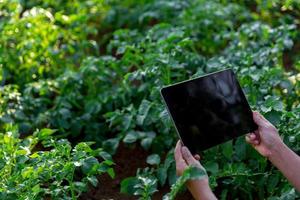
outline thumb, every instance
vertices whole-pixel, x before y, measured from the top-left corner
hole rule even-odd
[[[182,155],[184,159],[188,164],[189,165],[197,164],[198,162],[191,153],[186,146],[183,146],[182,149]]]
[[[266,125],[268,123],[269,123],[264,117],[264,116],[259,113],[260,112],[254,111],[253,114],[253,119],[256,124],[260,127]]]

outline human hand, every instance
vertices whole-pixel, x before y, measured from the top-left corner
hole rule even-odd
[[[202,165],[200,164],[199,159],[200,161],[200,156],[197,154],[194,156],[191,154],[187,147],[183,146],[180,140],[179,140],[176,145],[174,153],[174,155],[176,163],[176,172],[178,176],[181,176],[186,168],[189,166],[200,167],[198,168],[204,169]]]
[[[201,156],[197,155],[193,156],[190,152],[187,147],[183,146],[182,145],[181,141],[178,141],[175,150],[174,155],[176,163],[176,171],[178,176],[181,176],[185,170],[189,166],[198,167],[204,170],[205,170],[199,161]],[[189,190],[192,194],[196,200],[209,200],[216,199],[209,186],[208,176],[206,176],[199,179],[191,180],[187,181],[186,185]]]
[[[200,164],[199,159],[200,161],[200,156],[198,155],[193,156],[186,146],[183,146],[180,140],[179,140],[176,145],[174,155],[176,163],[176,172],[178,176],[181,176],[185,170],[186,169],[190,166],[197,167],[202,169],[205,170],[203,166]],[[208,178],[206,177],[204,178],[203,178],[197,182],[198,180],[197,181],[191,180],[187,182],[187,186],[193,186],[193,184],[202,184],[206,186],[208,185]]]
[[[258,129],[252,133],[248,133],[246,136],[246,141],[250,144],[263,156],[269,158],[277,147],[281,144],[283,143],[281,138],[278,133],[277,129],[266,119],[258,112],[254,111],[253,114],[253,118],[254,122],[258,125]]]

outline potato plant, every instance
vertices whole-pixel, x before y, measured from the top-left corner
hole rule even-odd
[[[300,154],[300,102],[299,11],[300,5],[298,0],[273,1],[221,0],[190,0],[186,1],[172,0],[149,0],[135,1],[127,0],[51,1],[14,1],[2,0],[0,4],[0,116],[1,174],[0,189],[1,199],[39,199],[43,198],[62,199],[76,199],[91,186],[98,186],[97,178],[107,174],[114,178],[112,156],[116,156],[121,145],[130,148],[142,147],[148,154],[144,161],[148,165],[143,169],[136,169],[137,175],[121,179],[120,192],[135,195],[142,199],[150,199],[164,187],[172,188],[169,194],[165,194],[165,199],[174,199],[183,188],[185,179],[198,177],[199,173],[190,170],[183,178],[176,177],[173,149],[178,138],[161,98],[160,87],[226,68],[232,68],[236,73],[252,109],[259,111],[277,127],[286,144]],[[270,163],[255,152],[241,137],[204,152],[202,162],[210,179],[211,186],[220,199],[297,199],[299,195]]]
[[[89,185],[96,186],[98,183],[97,175],[107,173],[114,178],[114,172],[112,167],[113,163],[110,155],[101,149],[94,150],[90,147],[92,143],[78,143],[74,148],[66,139],[55,139],[51,136],[56,130],[44,129],[34,132],[31,136],[21,139],[16,127],[8,126],[6,132],[0,134],[0,139],[1,149],[0,153],[1,157],[0,163],[1,167],[0,195],[1,199],[43,199],[47,198],[56,199],[77,199],[81,193],[87,191]],[[44,146],[45,150],[39,150]]]

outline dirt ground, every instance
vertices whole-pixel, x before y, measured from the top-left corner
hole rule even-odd
[[[85,200],[132,200],[139,199],[136,197],[128,196],[128,195],[120,193],[120,185],[122,180],[127,177],[135,176],[138,168],[142,168],[147,167],[146,159],[150,152],[144,151],[141,147],[137,147],[133,149],[128,148],[121,144],[120,145],[117,152],[113,157],[115,164],[115,171],[116,175],[114,179],[112,179],[106,174],[99,177],[99,185],[95,188],[91,187],[89,191],[83,194],[80,199]],[[153,200],[161,200],[165,193],[169,192],[169,185],[162,188],[158,188],[159,191],[154,194]],[[187,192],[178,195],[177,199],[184,200],[189,200],[193,199],[191,195]]]

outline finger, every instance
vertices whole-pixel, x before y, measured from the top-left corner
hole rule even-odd
[[[176,161],[184,160],[182,156],[181,150],[182,146],[181,142],[179,139],[178,141],[175,148],[174,155]]]
[[[259,118],[259,113],[257,111],[253,111],[253,119],[255,123],[259,126],[260,126],[262,122],[260,116]]]
[[[256,134],[251,132],[252,133],[248,133],[246,136],[251,140],[253,140],[257,139],[257,135]]]
[[[179,140],[176,145],[174,153],[174,155],[176,163],[176,172],[178,176],[180,176],[182,171],[187,167],[187,163],[186,162],[183,158],[181,152],[182,145],[180,140]]]
[[[198,161],[201,159],[200,155],[196,154],[195,156],[194,154],[194,158]]]
[[[245,139],[247,143],[252,144],[250,145],[255,145],[259,144],[259,141],[256,139],[252,139],[248,136],[250,135],[246,135]]]
[[[175,156],[176,165],[178,164],[182,165],[180,164],[184,165],[185,164],[186,166],[185,160],[184,160],[181,152],[182,144],[180,140],[179,140],[176,145],[175,149],[174,158]]]
[[[266,123],[270,123],[267,119],[263,118],[265,117],[259,113],[260,112],[254,111],[253,114],[253,119],[255,123],[259,126],[262,126],[266,124]]]
[[[188,165],[196,164],[198,162],[192,155],[186,146],[184,146],[180,149],[182,150],[182,155],[183,159],[187,162]]]
[[[183,171],[188,167],[188,166],[185,160],[179,160],[181,161],[176,161],[176,172],[177,176],[181,176]]]
[[[250,139],[249,135],[246,135],[245,138],[246,142],[250,144],[252,144],[252,140]]]
[[[256,136],[254,133],[250,133],[249,136],[250,139],[253,140],[257,137]]]

